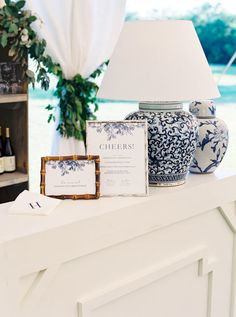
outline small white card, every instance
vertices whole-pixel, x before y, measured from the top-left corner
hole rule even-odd
[[[95,183],[95,161],[48,161],[46,164],[46,172],[45,181],[46,185],[45,189],[45,193],[47,196],[54,195],[82,195],[90,193],[94,195],[96,190]],[[71,168],[73,164],[74,164],[74,168]],[[88,179],[90,180],[88,183]]]
[[[34,193],[27,190],[24,190],[16,199],[13,203],[9,209],[9,213],[12,214],[17,214],[38,215],[48,215],[59,205],[61,201],[57,199],[47,197],[40,194]]]
[[[148,165],[147,142],[147,122],[143,120],[133,121],[126,120],[122,121],[87,121],[87,125],[86,129],[87,135],[87,154],[100,155],[101,185],[101,195],[106,196],[144,196],[148,195]]]

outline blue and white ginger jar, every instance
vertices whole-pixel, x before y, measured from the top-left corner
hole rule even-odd
[[[228,144],[228,130],[227,126],[224,121],[216,117],[216,107],[212,101],[195,101],[190,104],[189,108],[190,112],[196,116],[198,121],[199,130],[199,134],[197,142],[197,147],[194,156],[193,160],[190,167],[190,172],[194,173],[203,174],[210,173],[214,172],[221,162],[226,152]]]
[[[183,111],[182,104],[163,105],[155,104],[151,105],[140,102],[139,111],[132,113],[126,117],[126,119],[133,120],[142,120],[146,119],[148,123],[148,148],[149,184],[153,186],[174,186],[184,184],[196,147],[198,126],[196,118],[190,112]]]

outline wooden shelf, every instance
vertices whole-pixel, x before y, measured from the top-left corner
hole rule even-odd
[[[18,184],[26,182],[28,182],[28,175],[17,171],[13,173],[5,173],[1,175],[0,176],[0,188],[3,187]]]
[[[12,73],[8,73],[9,88],[5,91],[12,92],[19,92],[15,93],[7,94],[2,90],[0,94],[0,125],[4,131],[6,127],[10,128],[12,145],[15,153],[17,171],[13,173],[5,173],[0,176],[0,204],[6,202],[13,201],[23,190],[28,189],[29,178],[27,169],[28,165],[28,82],[25,80],[24,71],[20,64],[13,66]],[[5,48],[0,48],[0,62],[5,64],[10,63],[14,64],[15,63],[9,55],[9,47]],[[10,90],[11,81],[19,84],[12,86],[12,90]],[[19,86],[20,90],[13,90]]]
[[[7,94],[5,95],[0,95],[0,104],[6,103],[10,103],[23,102],[28,100],[28,98],[27,94]]]

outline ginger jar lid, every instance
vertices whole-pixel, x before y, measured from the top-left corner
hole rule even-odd
[[[189,111],[194,115],[199,118],[211,118],[216,116],[216,107],[213,101],[207,100],[205,101],[193,101],[189,106]]]

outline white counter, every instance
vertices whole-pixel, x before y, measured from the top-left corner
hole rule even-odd
[[[0,205],[0,316],[9,317],[154,317],[236,317],[235,306],[235,241],[236,219],[235,205],[236,195],[236,175],[223,172],[210,175],[191,175],[184,186],[172,188],[151,188],[149,197],[118,197],[87,201],[63,201],[57,209],[49,216],[24,216],[8,215],[9,204]]]

